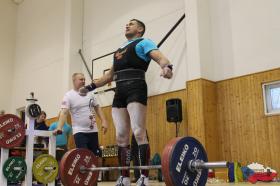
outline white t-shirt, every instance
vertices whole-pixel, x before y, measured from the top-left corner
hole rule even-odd
[[[70,109],[69,110],[71,114],[72,124],[73,134],[80,132],[87,133],[94,132],[98,132],[98,129],[96,123],[96,118],[95,114],[94,107],[98,106],[98,104],[95,98],[92,93],[88,93],[87,96],[80,96],[78,92],[72,89],[65,94],[61,105],[61,109],[62,108]],[[94,115],[92,119],[90,119],[90,115]],[[90,127],[93,126],[93,128]]]

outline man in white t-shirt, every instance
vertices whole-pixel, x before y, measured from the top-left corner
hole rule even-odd
[[[68,114],[71,113],[72,125],[73,132],[75,143],[77,148],[86,148],[92,151],[96,156],[100,156],[99,144],[98,139],[98,128],[96,122],[96,114],[100,118],[103,132],[105,134],[108,128],[108,124],[106,119],[99,105],[93,95],[94,94],[88,94],[85,96],[80,96],[78,90],[85,85],[85,76],[81,73],[75,73],[72,75],[73,85],[73,89],[67,92],[64,96],[61,106],[61,111],[59,117],[59,121],[57,129],[52,133],[57,134],[61,133],[63,126],[67,119]]]

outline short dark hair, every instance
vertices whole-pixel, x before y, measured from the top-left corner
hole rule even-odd
[[[141,21],[137,19],[132,19],[129,21],[136,21],[138,25],[139,26],[143,28],[143,31],[141,32],[141,36],[143,36],[145,32],[145,24]]]

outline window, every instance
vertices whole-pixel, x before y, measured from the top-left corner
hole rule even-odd
[[[263,84],[263,94],[264,102],[265,114],[268,115],[280,114],[280,81],[275,81],[277,82],[274,82]]]

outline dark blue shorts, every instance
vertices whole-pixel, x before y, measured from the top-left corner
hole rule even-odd
[[[147,85],[145,81],[143,80],[126,80],[128,81],[117,82],[116,87],[115,94],[113,102],[112,107],[122,108],[126,108],[128,104],[132,102],[136,102],[140,103],[144,105],[147,105]]]
[[[91,133],[78,133],[74,134],[74,138],[76,146],[76,148],[84,148],[88,149],[94,153],[97,156],[101,157],[101,151],[99,147],[98,134],[98,132],[93,132]]]

